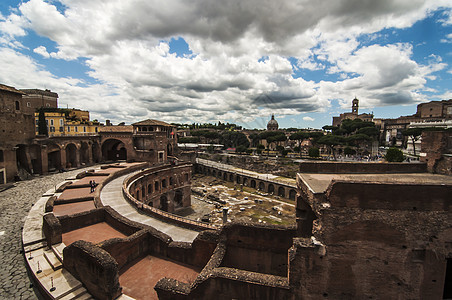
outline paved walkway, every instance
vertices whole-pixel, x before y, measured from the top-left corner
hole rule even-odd
[[[199,232],[163,222],[147,215],[141,213],[124,198],[122,191],[122,187],[124,179],[131,174],[127,174],[116,179],[110,182],[102,189],[100,197],[103,204],[111,207],[121,215],[129,219],[152,227],[170,236],[175,241],[191,242],[195,239]]]
[[[16,183],[15,187],[0,192],[0,295],[0,299],[38,299],[35,294],[26,270],[21,243],[22,227],[32,205],[48,190],[53,188],[59,183],[70,177],[74,176],[80,172],[94,168],[90,167],[85,169],[78,169],[73,171],[38,177],[31,180]]]

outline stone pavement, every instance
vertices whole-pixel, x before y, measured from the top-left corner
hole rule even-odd
[[[22,252],[21,237],[24,221],[29,212],[31,207],[45,192],[66,179],[74,176],[80,172],[93,168],[79,169],[67,172],[38,177],[34,179],[26,181],[18,182],[15,187],[0,192],[0,299],[38,299],[33,290],[25,265],[24,258]]]
[[[127,174],[111,181],[106,185],[104,187],[101,191],[100,197],[103,204],[111,207],[123,216],[133,221],[141,223],[152,227],[170,236],[174,241],[191,242],[196,238],[199,232],[197,231],[185,228],[164,222],[140,212],[125,199],[122,192],[123,180],[131,174]]]

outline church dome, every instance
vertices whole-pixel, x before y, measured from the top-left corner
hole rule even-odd
[[[278,130],[279,126],[277,121],[275,120],[274,115],[275,114],[272,114],[272,118],[271,119],[267,124],[267,130]]]

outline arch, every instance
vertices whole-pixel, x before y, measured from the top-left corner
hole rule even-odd
[[[89,146],[87,142],[81,142],[80,153],[80,162],[83,164],[88,164],[89,162]]]
[[[255,189],[256,187],[256,182],[253,178],[250,182],[250,187]]]
[[[100,151],[100,147],[98,142],[93,142],[92,147],[91,145],[92,151],[92,158],[94,163],[99,163],[101,160]]]
[[[159,185],[160,185],[158,181],[155,181],[154,185],[154,189],[156,192],[159,191]]]
[[[49,144],[51,145],[47,145],[48,169],[48,171],[59,170],[60,170],[62,166],[61,163],[61,148],[56,144]]]
[[[20,110],[20,102],[19,101],[15,101],[15,110]]]
[[[246,177],[244,177],[242,181],[242,183],[245,187],[246,186],[248,182],[248,178]]]
[[[168,211],[168,200],[166,195],[164,194],[163,193],[160,197],[160,209],[164,211]]]
[[[275,188],[273,184],[269,184],[268,187],[268,193],[274,193],[275,192]]]
[[[143,200],[145,199],[146,195],[145,191],[145,187],[143,185],[141,188],[141,196]]]
[[[75,167],[79,166],[77,164],[77,148],[74,143],[69,143],[71,144],[66,145],[66,150],[65,148],[66,154],[66,167],[68,168]]]
[[[223,178],[226,182],[227,180],[227,175],[228,175],[225,171],[223,174]]]
[[[281,186],[278,188],[278,196],[283,197],[285,197],[285,188]]]
[[[221,171],[218,171],[217,177],[221,179],[222,178],[222,174]]]
[[[183,205],[183,194],[182,190],[179,190],[179,189],[175,191],[174,202],[177,205],[175,206],[182,207]]]
[[[167,187],[167,183],[166,179],[164,179],[161,181],[162,189]]]
[[[152,192],[152,184],[148,184],[147,188],[148,194],[151,194]]]
[[[16,154],[16,162],[18,171],[23,170],[24,170],[29,173],[31,173],[31,169],[28,163],[27,154],[27,146],[22,144],[20,144],[15,147],[17,147]]]
[[[236,183],[240,184],[241,182],[241,178],[238,174],[236,177]]]
[[[174,185],[174,181],[173,177],[170,177],[169,180],[169,184],[170,186]]]
[[[108,139],[102,143],[102,156],[104,160],[114,160],[112,161],[121,160],[127,160],[127,151],[125,147],[125,145],[122,141],[115,139]]]
[[[257,189],[264,191],[265,191],[265,186],[264,182],[260,181],[259,184],[259,188]]]
[[[229,181],[233,182],[233,174],[229,174]]]
[[[216,175],[216,170],[213,170],[212,172],[212,176],[215,177],[216,177],[217,173]]]
[[[37,174],[41,174],[43,173],[42,164],[42,154],[40,145],[34,144],[29,147],[30,150],[29,150],[31,162],[32,173]]]
[[[289,192],[289,199],[291,200],[295,200],[296,195],[296,191],[294,189],[290,189]]]

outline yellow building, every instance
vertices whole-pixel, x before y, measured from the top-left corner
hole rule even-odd
[[[104,126],[98,122],[89,121],[89,112],[77,110],[58,109],[54,112],[44,112],[45,116],[48,133],[48,137],[55,136],[65,136],[88,135],[98,134],[99,127]],[[36,134],[38,135],[39,114],[37,111],[35,114],[36,130]]]

